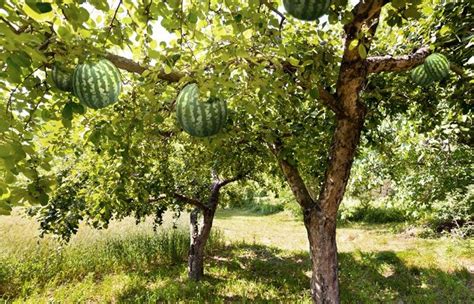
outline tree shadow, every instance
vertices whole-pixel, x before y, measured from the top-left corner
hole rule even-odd
[[[170,278],[165,287],[151,288],[145,285],[135,287],[123,292],[118,302],[152,302],[173,301],[260,303],[277,302],[294,303],[309,302],[310,261],[307,252],[291,252],[256,244],[239,243],[228,246],[224,251],[209,253],[207,260],[205,277],[200,283],[190,282],[185,279],[185,266],[181,268],[180,277]],[[342,303],[473,303],[472,283],[473,277],[467,270],[463,269],[448,273],[435,268],[422,268],[406,265],[394,251],[381,251],[379,252],[356,252],[339,254],[339,269]]]

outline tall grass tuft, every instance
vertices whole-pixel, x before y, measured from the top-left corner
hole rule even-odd
[[[131,233],[124,236],[117,236],[99,240],[89,243],[70,244],[62,247],[57,243],[48,242],[40,243],[26,251],[11,255],[0,257],[0,299],[26,297],[34,291],[47,285],[59,285],[65,283],[79,281],[87,277],[98,279],[104,275],[123,271],[132,272],[149,273],[164,265],[175,265],[185,262],[188,253],[190,240],[188,231],[183,228],[178,229],[165,229],[156,233],[140,232]],[[207,248],[211,251],[222,248],[224,242],[222,232],[214,232],[211,236]]]

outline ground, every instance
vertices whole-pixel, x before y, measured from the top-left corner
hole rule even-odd
[[[309,303],[310,264],[307,251],[307,242],[303,223],[286,212],[263,216],[244,210],[220,210],[217,215],[203,282],[196,284],[187,281],[185,257],[188,239],[185,216],[176,223],[179,228],[173,231],[170,218],[158,234],[153,233],[150,221],[136,226],[133,219],[115,222],[106,230],[98,231],[83,226],[69,245],[61,246],[51,238],[37,240],[37,223],[20,215],[0,218],[0,299],[16,303],[104,303],[206,302],[276,302]],[[337,237],[339,252],[341,295],[343,303],[473,303],[474,240],[464,240],[447,237],[427,239],[414,236],[401,225],[380,225],[346,224],[338,229]]]

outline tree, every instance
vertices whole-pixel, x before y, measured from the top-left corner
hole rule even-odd
[[[180,132],[169,110],[178,88],[191,80],[197,82],[204,92],[227,98],[238,119],[232,120],[226,136],[238,134],[236,143],[250,143],[259,154],[266,147],[274,154],[285,178],[302,208],[309,241],[313,272],[311,282],[312,298],[315,303],[337,303],[339,299],[337,272],[336,215],[345,190],[368,111],[367,102],[361,95],[367,87],[369,78],[377,73],[406,71],[422,63],[431,50],[427,47],[431,30],[425,27],[421,39],[411,39],[409,44],[415,51],[402,48],[406,41],[383,39],[376,35],[382,14],[388,26],[407,32],[416,27],[411,19],[420,17],[422,9],[431,8],[431,1],[399,1],[365,0],[352,7],[342,0],[334,0],[328,18],[333,25],[301,22],[284,16],[273,1],[184,1],[172,0],[164,2],[144,1],[140,4],[126,0],[118,2],[117,9],[110,11],[106,1],[89,1],[98,14],[92,17],[84,4],[58,2],[51,5],[28,2],[23,6],[8,3],[3,5],[9,17],[3,19],[1,40],[4,47],[2,70],[2,88],[9,97],[1,112],[8,124],[3,126],[5,137],[2,148],[3,167],[7,169],[5,176],[20,175],[19,181],[1,187],[6,194],[3,200],[9,204],[21,200],[46,204],[50,200],[48,193],[59,188],[48,167],[49,163],[64,159],[68,152],[84,155],[82,135],[87,134],[92,141],[97,137],[102,138],[98,145],[120,144],[129,132],[123,128],[124,137],[114,137],[115,130],[123,127],[117,122],[123,107],[148,112],[142,116],[142,123],[130,119],[130,126],[140,125],[139,133],[146,129],[155,133]],[[64,102],[65,95],[50,87],[47,68],[54,62],[65,64],[81,62],[88,56],[104,56],[121,69],[128,71],[126,82],[136,89],[139,102],[128,105],[123,103],[99,112],[88,111],[80,118],[82,125],[71,124],[72,113],[84,112],[75,102]],[[152,35],[156,31],[158,19],[163,28],[174,35],[170,42],[157,44]],[[116,214],[129,214],[142,209],[126,204],[110,204]],[[133,60],[117,55],[117,51],[128,49]],[[136,144],[145,156],[155,150]],[[99,204],[98,210],[108,215],[107,209]],[[60,110],[64,127],[57,123]],[[201,178],[208,178],[210,171],[205,170]],[[154,155],[156,164],[160,164],[160,155]],[[133,172],[124,171],[124,176],[133,176]],[[51,143],[53,148],[45,148],[45,143]],[[112,155],[122,150],[113,148]],[[384,55],[393,52],[400,56]],[[380,55],[367,57],[376,52]]]

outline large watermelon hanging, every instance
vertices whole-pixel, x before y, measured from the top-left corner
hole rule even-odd
[[[53,67],[52,72],[52,78],[54,83],[57,88],[63,91],[70,92],[72,91],[72,76],[73,72],[72,70],[70,71],[65,68],[62,67],[57,64],[56,63]]]
[[[199,100],[199,89],[197,84],[189,84],[182,89],[177,98],[177,104],[176,109],[178,122],[184,130],[192,136],[201,137],[205,137],[217,134],[226,123],[227,115],[227,105],[225,100],[217,99],[211,99],[207,102],[203,102]]]
[[[328,13],[329,5],[330,7],[331,0],[284,0],[283,3],[286,10],[289,14],[298,19],[306,21],[311,21],[315,20],[324,15]]]
[[[411,77],[415,83],[416,83],[422,86],[425,86],[433,82],[433,80],[426,72],[424,64],[418,66],[411,71]]]
[[[448,60],[444,55],[437,53],[433,53],[426,58],[424,64],[426,73],[433,79],[436,80],[440,80],[448,76],[450,68],[450,64]]]
[[[73,75],[73,91],[82,103],[88,107],[95,109],[100,109],[116,102],[121,90],[121,77],[117,68],[109,61],[105,59],[93,62],[88,62],[77,66]]]

